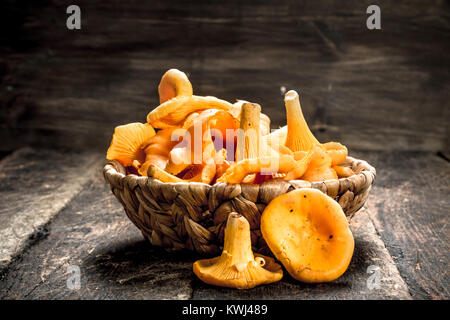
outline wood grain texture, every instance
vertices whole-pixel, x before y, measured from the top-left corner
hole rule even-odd
[[[84,183],[90,180],[90,177],[94,170],[93,165],[101,159],[100,154],[68,152],[64,154],[50,150],[25,148],[12,153],[0,162],[0,272],[32,242],[45,234],[44,228],[48,223],[82,188]]]
[[[144,240],[140,232],[127,218],[121,206],[111,194],[108,186],[101,175],[101,166],[95,166],[98,170],[94,178],[85,186],[84,190],[75,197],[46,228],[47,236],[24,253],[20,260],[11,266],[1,284],[1,298],[26,299],[107,299],[116,298],[139,299],[187,299],[190,295],[191,256],[183,255],[171,256],[160,250],[151,248]],[[81,290],[72,291],[67,288],[66,282],[68,277],[67,268],[73,264],[81,268]]]
[[[369,153],[365,152],[363,157],[377,168],[377,179],[371,192],[371,196],[367,204],[369,215],[386,246],[392,256],[408,286],[412,297],[416,299],[449,299],[450,278],[449,274],[450,256],[449,244],[450,184],[450,163],[434,154],[391,152],[393,153]]]
[[[298,1],[256,2],[228,1],[224,4],[202,1],[187,5],[183,1],[167,2],[80,1],[76,3],[82,8],[82,30],[69,32],[65,26],[65,10],[70,1],[35,1],[30,5],[7,1],[1,3],[6,33],[1,37],[0,78],[0,133],[4,139],[0,149],[7,151],[26,144],[104,149],[111,137],[114,126],[133,121],[145,121],[146,114],[157,105],[157,85],[164,71],[175,66],[189,74],[196,94],[212,95],[232,101],[237,98],[246,99],[261,104],[264,112],[271,116],[274,127],[286,123],[280,87],[299,91],[306,118],[321,141],[337,140],[353,148],[376,150],[420,150],[448,152],[450,108],[448,102],[450,57],[442,53],[450,50],[450,32],[447,2],[435,1],[424,3],[419,1],[379,2],[382,12],[382,31],[369,31],[366,27],[366,9],[370,1],[352,1],[345,4],[326,1]]]

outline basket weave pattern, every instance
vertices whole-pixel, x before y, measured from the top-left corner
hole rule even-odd
[[[127,174],[124,168],[118,161],[112,161],[105,165],[103,172],[105,180],[110,184],[112,192],[122,204],[129,219],[137,226],[152,245],[164,247],[168,250],[179,250],[186,249],[205,254],[218,254],[223,243],[225,226],[229,212],[235,211],[243,215],[250,222],[252,246],[255,252],[266,254],[271,254],[261,234],[260,227],[261,214],[268,203],[274,198],[295,189],[308,187],[318,189],[338,201],[349,220],[364,205],[376,175],[376,170],[365,161],[347,157],[346,162],[356,174],[351,177],[320,182],[309,182],[301,180],[281,181],[270,181],[259,185],[218,183],[212,186],[201,183],[164,183],[152,178]]]

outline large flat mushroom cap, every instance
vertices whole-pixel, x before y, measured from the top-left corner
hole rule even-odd
[[[342,275],[346,270],[352,258],[354,247],[354,240],[346,218],[339,204],[331,198],[318,190],[309,188],[301,188],[279,196],[272,200],[263,212],[261,219],[261,232],[270,249],[276,257],[284,266],[291,276],[300,281],[309,283],[333,281]]]

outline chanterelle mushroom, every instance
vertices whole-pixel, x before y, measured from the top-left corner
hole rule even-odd
[[[107,152],[107,160],[116,160],[125,166],[135,166],[137,170],[141,164],[145,161],[146,154],[144,150],[147,147],[151,140],[155,135],[155,131],[151,125],[139,123],[130,123],[126,125],[117,126],[114,131],[113,137],[109,148]]]
[[[193,90],[192,85],[185,73],[179,70],[175,69],[170,69],[164,74],[158,87],[158,91],[160,98],[160,102],[161,104],[177,96],[193,96]]]
[[[229,214],[225,231],[224,248],[221,256],[216,258],[199,260],[194,263],[193,268],[194,273],[204,282],[213,285],[242,289],[249,289],[261,284],[266,284],[278,281],[282,278],[283,274],[281,266],[275,263],[274,259],[260,255],[254,256],[251,248],[250,227],[248,222],[245,217],[237,213],[233,212]]]
[[[285,98],[285,103],[287,115],[287,132],[285,145],[289,148],[294,152],[299,151],[307,151],[311,150],[314,145],[320,144],[318,140],[314,136],[310,130],[303,115],[298,94],[295,90],[291,90],[286,93]]]
[[[348,267],[352,257],[354,248],[354,239],[345,215],[339,204],[332,198],[318,190],[309,188],[301,188],[276,197],[269,203],[263,212],[261,219],[261,231],[264,239],[274,255],[281,262],[292,277],[303,282],[312,283],[333,281],[342,275]]]

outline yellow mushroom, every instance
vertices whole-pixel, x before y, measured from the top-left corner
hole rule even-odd
[[[268,174],[271,172],[275,174],[283,173],[287,174],[282,176],[284,180],[293,180],[301,177],[307,169],[312,157],[312,152],[306,154],[303,158],[296,160],[292,155],[280,155],[271,157],[265,156],[249,159],[242,160],[232,165],[217,181],[220,182],[224,182],[232,184],[245,183],[245,177],[256,173],[260,173],[264,171]]]
[[[264,136],[270,133],[270,123],[271,123],[270,119],[266,114],[262,113],[260,113],[260,133],[263,137]],[[238,120],[238,125],[239,127],[239,122],[241,118],[241,114],[242,106],[246,103],[252,103],[244,100],[237,100],[237,102],[233,104],[231,109],[229,111],[234,117],[234,118]]]
[[[257,159],[260,155],[261,140],[260,129],[260,123],[261,109],[260,105],[254,103],[244,102],[241,107],[240,118],[240,128],[238,132],[235,159],[236,163],[246,159]],[[255,180],[257,171],[243,178],[241,182],[248,183],[253,183]]]
[[[216,154],[214,158],[214,161],[216,165],[216,174],[215,178],[218,179],[223,175],[230,166],[230,163],[226,160],[227,158],[227,154],[226,149],[222,149],[218,152],[216,152]]]
[[[303,115],[298,95],[296,91],[291,90],[286,93],[285,98],[285,102],[287,121],[287,132],[285,145],[289,148],[294,152],[299,151],[307,151],[311,150],[314,145],[320,144],[318,140],[314,136],[310,130],[307,124]]]
[[[276,173],[281,155],[294,155],[288,148],[284,147],[276,149],[268,145],[261,135],[261,107],[254,103],[244,102],[241,107],[240,117],[240,128],[238,132],[235,161],[236,161],[218,181],[233,183],[260,183],[266,180]],[[244,173],[247,169],[248,173],[241,179],[240,174]],[[231,177],[237,173],[239,178]],[[283,162],[285,159],[281,159]]]
[[[144,150],[148,145],[151,138],[155,135],[155,131],[151,125],[140,123],[131,123],[126,125],[122,125],[115,128],[112,140],[106,156],[107,160],[118,160],[124,167],[133,165],[138,166],[144,162],[146,155]]]
[[[148,140],[148,143],[144,150],[145,154],[145,160],[143,164],[139,167],[138,172],[142,175],[146,177],[148,168],[152,164],[164,170],[169,160],[169,154],[172,149],[179,141],[175,139],[172,140],[174,131],[181,128],[173,127],[171,128],[163,129],[158,131],[155,135]]]
[[[299,151],[294,154],[294,158],[296,162],[296,167],[287,172],[283,179],[284,180],[293,180],[298,179],[303,176],[308,169],[309,166],[312,160],[314,151],[312,149],[308,152]]]
[[[260,121],[261,109],[260,105],[252,103],[244,103],[241,110],[240,125],[240,129],[238,133],[236,152],[236,156],[235,160],[240,161],[244,159],[252,158],[256,158],[260,156],[260,150],[261,138],[260,131]]]
[[[279,196],[273,199],[264,210],[261,219],[261,231],[264,239],[275,256],[284,266],[291,276],[299,281],[311,283],[333,281],[342,275],[347,269],[352,257],[354,248],[354,240],[345,215],[339,204],[330,197],[316,189],[306,188],[295,190]]]
[[[147,174],[148,176],[159,180],[162,182],[200,182],[208,184],[213,180],[216,174],[216,165],[212,158],[200,165],[194,165],[190,166],[187,170],[183,172],[182,179],[176,176],[169,173],[155,165],[151,164],[149,165]]]
[[[345,146],[338,142],[329,142],[322,144],[322,145],[330,157],[331,157],[332,161],[332,166],[338,165],[339,164],[343,162],[346,158],[348,154],[348,150],[347,150],[346,146]]]
[[[206,130],[207,137],[204,139],[200,161],[198,164],[193,163],[185,167],[184,170],[175,175],[167,171],[168,165],[166,166],[166,170],[164,170],[154,165],[150,165],[148,168],[148,176],[158,179],[163,182],[202,182],[208,184],[212,182],[216,174],[216,166],[215,157],[216,153],[211,136],[210,131]]]
[[[250,230],[250,226],[247,220],[240,214],[234,212],[229,214],[225,231],[224,248],[221,256],[216,258],[199,260],[194,263],[193,267],[193,271],[199,279],[208,284],[225,287],[241,289],[249,289],[261,284],[268,284],[278,281],[282,278],[283,273],[280,265],[276,264],[272,258],[267,257],[260,255],[254,255],[251,248]]]
[[[338,177],[335,171],[331,168],[332,160],[322,145],[314,145],[312,151],[312,157],[308,167],[301,178],[302,180],[306,180],[311,182],[328,180],[333,179],[337,179]]]
[[[355,172],[349,167],[337,165],[333,166],[332,169],[334,169],[339,178],[344,178],[349,177],[355,174]]]
[[[162,182],[172,183],[179,182],[184,182],[184,180],[168,173],[159,167],[155,165],[149,163],[147,175],[150,177],[160,180]]]
[[[271,178],[291,180],[300,178],[306,171],[313,155],[312,151],[307,152],[299,151],[295,153],[286,147],[280,148],[282,146],[276,141],[280,138],[276,135],[261,137],[259,131],[259,124],[260,106],[256,104],[246,103],[242,106],[240,126],[236,154],[236,162],[230,166],[227,170],[217,181],[233,184],[242,183],[259,183]]]
[[[275,130],[268,134],[263,137],[268,144],[276,144],[285,145],[286,143],[287,129],[287,125],[284,126]]]
[[[193,95],[191,96],[177,96],[161,104],[150,112],[147,116],[147,122],[156,128],[167,128],[173,126],[179,126],[186,118],[191,113],[207,109],[215,109],[228,110],[233,106],[229,102],[210,96],[197,96]]]
[[[191,83],[188,78],[186,74],[177,69],[169,69],[163,76],[158,87],[158,91],[160,99],[161,104],[175,97],[180,96],[193,96],[193,89]]]
[[[170,152],[169,157],[169,161],[165,170],[173,175],[177,175],[193,164],[199,164],[214,156],[214,149],[216,144],[218,150],[222,149],[226,143],[226,129],[233,130],[237,129],[234,119],[228,112],[216,109],[210,109],[192,114],[184,121],[183,127],[186,131],[182,138],[184,142],[174,147]]]

